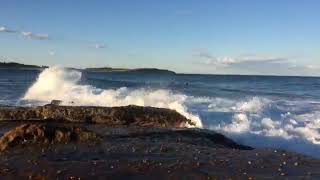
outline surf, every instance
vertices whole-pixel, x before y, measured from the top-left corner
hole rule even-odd
[[[39,75],[36,81],[27,91],[22,99],[34,105],[41,105],[46,104],[55,99],[62,101],[62,105],[75,106],[109,106],[107,107],[132,105],[145,106],[149,106],[172,109],[183,115],[192,121],[196,126],[188,125],[191,127],[203,127],[201,120],[198,116],[188,112],[185,103],[187,96],[182,94],[177,94],[165,89],[157,89],[155,90],[142,88],[136,89],[130,89],[126,87],[122,87],[117,89],[102,89],[80,83],[82,74],[80,71],[65,68],[57,66],[53,66],[42,71]]]

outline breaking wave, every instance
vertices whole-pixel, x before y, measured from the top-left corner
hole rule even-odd
[[[141,88],[133,90],[125,87],[117,89],[102,89],[96,88],[90,85],[84,85],[80,84],[82,73],[78,71],[55,66],[46,69],[41,73],[36,81],[28,90],[22,99],[40,105],[48,103],[53,99],[61,100],[63,105],[72,105],[95,106],[124,106],[129,105],[150,106],[162,108],[167,108],[175,110],[189,119],[193,121],[196,125],[196,127],[202,127],[202,123],[199,117],[188,112],[186,107],[184,104],[188,96],[181,94],[177,94],[165,89],[160,89],[154,90]]]

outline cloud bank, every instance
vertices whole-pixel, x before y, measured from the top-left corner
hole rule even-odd
[[[50,51],[48,52],[50,56],[55,56],[56,52],[55,54],[55,51]]]
[[[196,64],[200,64],[202,69],[206,69],[210,73],[214,72],[220,74],[249,74],[272,75],[305,75],[310,76],[319,75],[320,65],[303,63],[298,64],[294,63],[297,58],[296,56],[277,56],[266,54],[247,54],[231,57],[233,56],[227,57],[215,56],[211,54],[205,50],[195,50],[192,57],[197,59]]]
[[[194,54],[194,56],[203,59],[204,61],[200,62],[206,65],[210,65],[220,67],[225,67],[234,65],[249,64],[262,63],[260,64],[267,63],[286,63],[288,62],[288,58],[268,55],[263,55],[253,54],[243,55],[235,57],[218,57],[214,56],[207,52],[203,51],[199,51]]]
[[[20,33],[22,36],[30,39],[39,40],[47,40],[49,39],[49,35],[47,34],[36,34],[32,32],[24,32],[24,31]]]
[[[22,36],[23,37],[34,40],[48,40],[50,39],[48,34],[42,33],[36,33],[28,31],[21,31],[10,29],[5,26],[0,26],[0,33],[14,33]]]
[[[8,28],[4,26],[0,26],[0,32],[11,33],[15,33],[16,31],[9,29]]]
[[[107,47],[103,44],[94,44],[92,47],[96,49],[102,49]]]

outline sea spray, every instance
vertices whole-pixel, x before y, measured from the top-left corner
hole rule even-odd
[[[268,147],[285,149],[311,155],[316,157],[320,157],[319,153],[320,147],[320,111],[316,111],[309,114],[299,115],[290,112],[282,113],[279,118],[271,118],[270,116],[275,109],[279,111],[279,102],[268,100],[264,98],[254,97],[246,101],[240,102],[236,102],[230,108],[234,114],[230,122],[225,122],[222,124],[213,124],[209,125],[210,129],[220,132],[232,138],[241,143],[257,147]],[[211,111],[215,111],[212,108]]]
[[[162,108],[167,108],[175,110],[187,118],[192,120],[196,127],[202,127],[202,123],[199,117],[196,115],[189,113],[184,105],[186,100],[187,96],[182,94],[177,94],[165,89],[151,90],[145,89],[143,88],[132,90],[125,87],[117,89],[101,89],[88,85],[84,85],[80,84],[81,77],[82,73],[78,71],[64,68],[58,66],[54,66],[46,69],[41,73],[36,81],[28,90],[23,98],[23,100],[39,102],[43,104],[49,103],[51,100],[56,99],[61,100],[63,105],[72,105],[95,106],[124,106],[129,105],[150,106]]]
[[[320,124],[319,117],[314,117],[310,120],[307,116],[295,115],[289,112],[282,114],[279,119],[270,119],[268,111],[268,107],[272,106],[276,106],[269,101],[262,98],[255,97],[247,101],[241,102],[236,103],[236,106],[232,107],[235,113],[231,122],[229,123],[225,123],[224,126],[215,129],[224,131],[229,133],[233,133],[250,132],[254,134],[260,134],[264,136],[268,136],[273,137],[278,136],[287,139],[296,138],[300,138],[309,141],[314,144],[320,144],[320,134],[319,130]],[[315,112],[312,113],[315,115]]]

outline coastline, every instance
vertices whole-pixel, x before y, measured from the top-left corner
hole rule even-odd
[[[98,73],[104,73],[102,72],[109,73],[144,73],[161,74],[176,75],[185,76],[189,75],[204,76],[239,76],[248,77],[252,76],[261,77],[279,77],[288,78],[286,77],[295,78],[319,78],[320,76],[314,75],[289,75],[267,74],[215,74],[200,73],[180,72],[176,72],[172,70],[167,69],[149,68],[141,67],[143,68],[136,68],[132,69],[128,68],[124,68],[102,67],[87,67],[83,68],[65,67],[68,69],[72,69],[76,70],[83,71]],[[26,70],[43,70],[47,68],[49,68],[49,66],[44,66],[34,65],[24,64],[13,62],[4,63],[6,62],[0,62],[0,70],[5,69]],[[13,64],[13,66],[11,65],[9,64]]]
[[[319,178],[320,160],[287,151],[271,149],[257,149],[239,144],[214,131],[195,128],[187,128],[183,125],[189,121],[174,111],[159,108],[131,106],[111,108],[103,107],[82,107],[48,105],[36,107],[0,107],[0,133],[4,134],[0,140],[1,147],[4,143],[6,148],[0,153],[1,159],[0,178],[36,178],[40,179],[73,178],[77,179],[108,178],[118,179],[129,178],[153,178],[157,179],[176,178],[229,178],[278,178],[283,179],[292,177],[311,178]],[[100,119],[95,122],[91,119]]]

